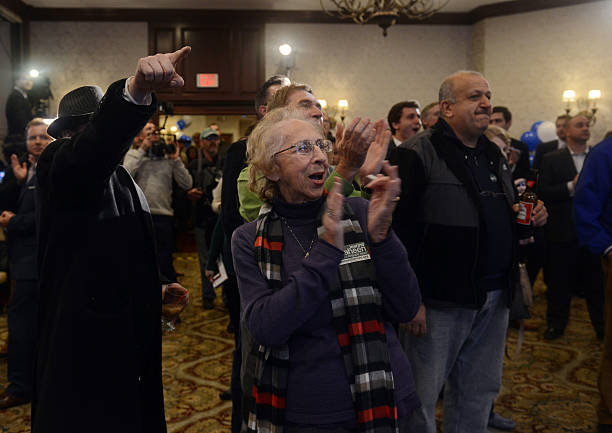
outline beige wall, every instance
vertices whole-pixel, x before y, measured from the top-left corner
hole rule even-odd
[[[612,0],[484,20],[484,73],[489,80],[494,93],[493,104],[507,105],[513,113],[515,119],[511,132],[517,137],[538,120],[554,120],[557,115],[563,113],[564,105],[561,98],[564,89],[574,89],[578,95],[586,96],[589,89],[601,89],[603,98],[598,104],[597,122],[592,131],[591,143],[595,144],[602,139],[606,130],[612,130]]]
[[[340,98],[349,99],[348,118],[358,114],[375,118],[385,117],[391,105],[399,100],[414,98],[425,104],[437,98],[437,90],[442,78],[456,70],[470,67],[482,70],[491,83],[495,104],[509,106],[514,115],[513,135],[518,136],[536,120],[552,120],[563,111],[561,92],[570,87],[583,96],[592,87],[602,90],[598,120],[594,128],[592,142],[598,141],[607,129],[612,129],[612,56],[608,54],[612,45],[612,0],[489,19],[472,26],[393,26],[385,39],[377,26],[306,24],[266,24],[266,76],[277,72],[280,57],[277,48],[281,42],[290,42],[296,51],[296,64],[291,78],[312,84],[317,96],[333,104]],[[77,86],[94,83],[104,88],[117,79],[131,74],[138,58],[147,54],[147,23],[57,22],[31,22],[32,63],[50,75],[56,105],[61,96]],[[0,37],[9,36],[0,26]],[[0,132],[5,124],[2,118]]]
[[[267,24],[266,29],[266,76],[277,72],[280,56],[278,46],[286,41],[293,46],[296,52],[296,66],[290,78],[311,85],[317,97],[335,104],[339,98],[349,99],[348,117],[359,115],[375,118],[386,117],[389,109],[394,103],[407,99],[417,99],[424,105],[436,99],[439,86],[444,77],[459,69],[465,69],[469,63],[468,59],[471,31],[469,26],[395,26],[389,29],[389,34],[385,39],[379,27],[371,25],[362,26],[354,24],[330,25],[320,24]]]
[[[51,78],[51,89],[55,97],[52,103],[52,113],[56,113],[56,108],[61,97],[69,91],[79,86],[97,84],[104,90],[114,81],[133,74],[139,58],[148,54],[147,23],[69,22],[36,22],[31,22],[31,63],[39,65],[39,69]]]

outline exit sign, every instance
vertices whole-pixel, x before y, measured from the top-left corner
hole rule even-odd
[[[219,86],[218,78],[218,74],[214,73],[200,73],[196,75],[196,86],[199,88],[218,88]]]

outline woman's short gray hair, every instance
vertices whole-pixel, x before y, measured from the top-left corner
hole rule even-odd
[[[275,169],[274,154],[280,150],[286,142],[287,136],[283,129],[283,125],[287,120],[296,119],[306,121],[312,124],[322,135],[322,128],[320,124],[313,122],[302,113],[296,110],[290,110],[284,107],[280,107],[269,111],[257,125],[250,134],[247,143],[248,187],[264,201],[269,201],[278,194],[277,183],[267,178],[265,174],[271,174]]]

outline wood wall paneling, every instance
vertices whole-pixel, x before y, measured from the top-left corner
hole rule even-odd
[[[237,71],[238,73],[237,82],[240,83],[241,92],[244,94],[251,94],[253,99],[257,91],[263,82],[264,78],[259,72],[264,68],[264,58],[265,54],[263,36],[263,32],[256,29],[240,29],[238,32],[238,38],[240,65]]]
[[[159,92],[160,99],[174,103],[176,113],[187,114],[248,114],[253,112],[252,102],[258,88],[265,79],[264,74],[265,69],[264,30],[263,24],[255,25],[246,25],[230,21],[213,23],[193,23],[189,24],[179,23],[149,23],[150,53],[173,51],[185,45],[192,46],[192,53],[178,65],[177,71],[185,80],[185,86],[181,89]],[[219,88],[197,88],[196,75],[200,73],[218,73]]]
[[[232,94],[239,93],[234,76],[235,63],[237,59],[234,48],[234,36],[232,28],[216,27],[187,28],[182,30],[182,44],[192,46],[192,54],[183,63],[186,82],[182,92],[200,94],[206,99],[210,99],[213,95],[224,98]],[[196,88],[196,77],[197,73],[218,73],[218,88]]]

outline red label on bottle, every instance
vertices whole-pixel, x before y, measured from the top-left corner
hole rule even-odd
[[[516,222],[523,225],[531,225],[531,217],[534,204],[530,202],[525,202],[521,201],[519,204],[519,210],[516,218]]]

